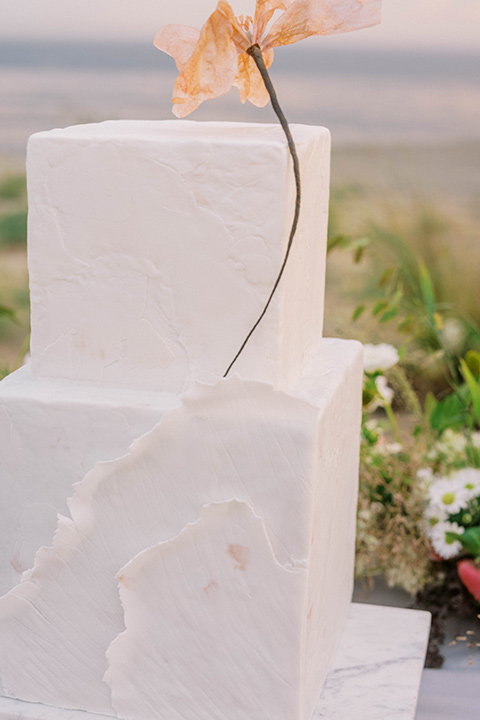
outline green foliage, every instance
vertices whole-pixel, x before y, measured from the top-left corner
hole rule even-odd
[[[16,315],[14,310],[10,307],[3,305],[0,304],[0,318],[6,318],[10,320],[15,321],[16,319]]]
[[[426,317],[433,327],[437,327],[435,316],[436,314],[436,303],[432,280],[423,261],[418,261],[418,272],[420,288]]]
[[[384,575],[388,584],[400,586],[413,594],[433,578],[434,570],[430,557],[430,548],[423,532],[423,512],[425,505],[425,493],[416,476],[420,460],[416,446],[391,447],[385,441],[386,437],[381,425],[374,425],[365,419],[362,434],[359,505],[357,531],[356,575],[363,578]]]
[[[480,555],[480,527],[472,527],[466,530],[463,534],[451,533],[447,533],[446,536],[451,536],[453,540],[459,540],[466,552],[479,559]]]
[[[330,239],[329,250],[341,250],[351,254],[355,264],[378,256],[378,245],[386,245],[390,251],[387,266],[377,266],[377,276],[369,275],[369,284],[361,303],[354,308],[351,317],[353,322],[365,325],[366,318],[370,318],[369,336],[365,339],[371,343],[376,335],[383,341],[388,328],[392,328],[393,337],[401,338],[399,352],[405,363],[405,368],[417,387],[427,385],[426,392],[420,391],[419,402],[424,397],[424,408],[420,412],[422,423],[439,436],[448,429],[474,428],[480,426],[480,331],[473,321],[461,317],[451,302],[439,301],[439,286],[423,258],[415,255],[414,249],[395,233],[387,231],[378,225],[371,224],[371,237],[337,234]],[[443,231],[445,225],[433,215],[426,212],[419,223],[421,232],[432,238]],[[398,402],[404,402],[411,391],[396,397]],[[364,390],[371,397],[371,387]],[[437,388],[431,383],[434,377]]]
[[[30,307],[30,295],[28,286],[26,287],[22,287],[16,288],[13,296],[13,300],[14,304],[18,309],[22,308],[29,311]]]
[[[330,250],[348,251],[355,262],[349,267],[345,262],[337,271],[336,292],[350,298],[361,311],[350,311],[349,316],[359,327],[352,333],[367,342],[387,341],[396,344],[407,341],[424,354],[411,367],[426,385],[431,384],[434,376],[436,386],[460,379],[458,358],[463,356],[467,350],[480,350],[480,304],[478,300],[478,269],[480,262],[480,246],[470,234],[479,230],[475,220],[470,224],[465,212],[448,215],[441,210],[417,203],[407,203],[405,199],[396,204],[378,203],[364,191],[359,203],[359,189],[346,188],[332,193],[333,220],[330,224]],[[363,249],[359,260],[354,247],[360,238]],[[352,336],[351,328],[345,328],[345,336]],[[341,270],[348,279],[342,284]],[[383,321],[378,325],[373,325],[373,319]]]
[[[18,325],[18,320],[16,311],[11,307],[6,305],[0,304],[0,339],[3,337],[7,337],[11,334],[12,326],[14,325]]]
[[[429,420],[431,429],[435,431],[440,435],[447,429],[458,430],[468,425],[468,413],[465,403],[458,395],[451,393],[440,401],[434,401],[436,404],[430,406]]]
[[[28,332],[29,293],[26,278],[26,265],[27,205],[25,176],[17,173],[0,177],[0,346],[0,377],[4,376],[20,363],[24,352],[18,350]]]
[[[27,212],[24,211],[9,213],[0,218],[0,246],[6,246],[25,245],[27,238]]]
[[[476,379],[465,359],[460,360],[461,371],[470,392],[472,407],[472,411],[478,424],[480,425],[480,381]]]
[[[480,353],[473,350],[469,350],[465,355],[464,361],[466,365],[470,371],[474,376],[480,377]]]
[[[367,578],[382,573],[391,585],[398,585],[411,592],[419,590],[440,572],[438,564],[432,562],[432,549],[425,528],[424,511],[427,505],[428,480],[421,480],[418,472],[444,477],[458,469],[480,466],[480,333],[473,319],[462,316],[451,299],[446,296],[441,275],[432,256],[416,254],[413,243],[407,244],[399,235],[372,224],[369,243],[362,240],[363,253],[358,257],[355,236],[336,236],[330,249],[350,253],[354,264],[363,263],[367,282],[351,316],[361,333],[368,329],[367,342],[391,341],[397,346],[401,362],[388,370],[365,374],[363,397],[365,410],[377,408],[376,413],[383,413],[383,423],[372,428],[373,421],[366,415],[363,422],[359,511],[357,534],[357,575]],[[477,515],[475,509],[459,525],[466,528],[463,538],[464,551],[476,557],[480,555],[480,506]],[[381,402],[376,383],[381,374],[395,391],[393,401]],[[425,214],[422,232],[432,237],[443,231],[443,225]],[[380,262],[379,244],[388,248],[386,264]],[[413,421],[406,426],[402,421],[405,411]]]
[[[459,368],[465,382],[452,382],[452,391],[440,400],[436,400],[432,394],[428,395],[425,404],[425,410],[431,429],[441,435],[446,429],[459,430],[463,428],[473,429],[480,426],[480,380],[475,377],[465,359],[459,357]],[[471,364],[475,367],[476,352],[470,351],[469,356]]]
[[[362,260],[365,250],[370,243],[369,238],[365,237],[353,238],[352,236],[339,234],[329,237],[327,245],[327,254],[331,253],[334,249],[347,249],[352,251],[354,262],[358,263]]]
[[[24,175],[10,175],[0,180],[0,200],[24,200],[26,195],[26,180]]]
[[[367,306],[363,305],[358,305],[354,310],[352,314],[352,320],[355,321],[361,317],[365,311]]]

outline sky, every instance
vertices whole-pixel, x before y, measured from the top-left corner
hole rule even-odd
[[[167,23],[179,23],[199,27],[216,5],[216,0],[0,0],[0,38],[49,39],[65,39],[124,40],[150,42],[157,29]],[[383,21],[381,26],[339,37],[320,38],[304,41],[311,44],[320,42],[335,43],[337,47],[401,48],[480,51],[480,0],[383,0]],[[236,12],[247,14],[251,12],[253,0],[230,0]]]

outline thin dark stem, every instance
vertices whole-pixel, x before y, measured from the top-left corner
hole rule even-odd
[[[244,349],[252,335],[265,315],[280,282],[286,266],[298,224],[300,209],[301,195],[300,171],[298,158],[295,146],[288,123],[278,101],[276,93],[263,59],[259,45],[252,45],[247,51],[249,55],[253,58],[262,77],[271,100],[272,107],[279,120],[287,139],[288,147],[292,158],[296,189],[296,196],[294,216],[285,255],[279,272],[270,295],[262,312],[246,337],[237,353],[228,367],[223,377],[226,377],[234,364]]]

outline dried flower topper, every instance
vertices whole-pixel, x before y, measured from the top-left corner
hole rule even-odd
[[[179,71],[173,94],[174,114],[178,117],[186,117],[204,101],[224,95],[234,85],[239,88],[241,102],[248,100],[258,106],[264,106],[269,99],[284,131],[293,163],[296,188],[296,198],[294,216],[284,258],[272,290],[261,313],[226,370],[224,377],[228,374],[266,313],[284,272],[299,219],[301,197],[300,168],[294,142],[286,119],[279,104],[268,70],[273,61],[274,47],[291,44],[313,35],[326,35],[347,32],[371,26],[380,22],[381,0],[256,0],[254,17],[236,16],[227,0],[221,0],[200,31],[182,25],[168,25],[159,31],[154,40],[155,46],[173,57]]]
[[[381,0],[257,0],[254,18],[241,16],[236,17],[229,3],[221,0],[200,31],[190,27],[179,25],[167,25],[154,38],[155,46],[174,57],[179,73],[173,92],[174,114],[180,117],[185,117],[198,107],[204,100],[216,98],[228,92],[233,85],[239,88],[241,101],[249,100],[257,106],[263,106],[268,102],[269,96],[253,59],[248,51],[251,46],[257,45],[261,51],[266,68],[273,63],[273,48],[294,43],[313,35],[327,35],[347,32],[371,26],[380,22]],[[281,11],[281,16],[274,18],[276,11]]]

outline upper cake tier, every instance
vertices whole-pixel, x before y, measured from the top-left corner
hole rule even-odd
[[[284,134],[278,125],[182,122],[112,121],[99,124],[77,126],[33,135],[28,144],[29,238],[28,243],[32,314],[31,354],[34,377],[60,377],[107,386],[180,392],[189,379],[215,380],[223,374],[263,308],[282,263],[293,215],[295,192],[293,172]],[[287,268],[268,312],[232,370],[244,378],[262,380],[287,388],[301,374],[305,357],[311,354],[322,335],[330,144],[328,130],[319,127],[291,126],[301,165],[302,199],[300,222]]]

